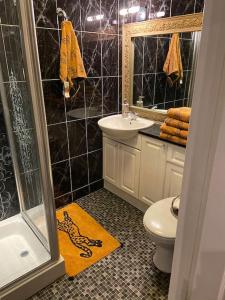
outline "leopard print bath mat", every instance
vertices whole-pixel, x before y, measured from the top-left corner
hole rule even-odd
[[[74,276],[87,268],[109,254],[120,246],[120,243],[113,237],[85,211],[77,204],[71,204],[56,212],[57,221],[58,235],[60,252],[65,261],[66,273],[70,276]]]

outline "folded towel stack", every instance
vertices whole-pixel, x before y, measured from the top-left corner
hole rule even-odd
[[[161,138],[170,141],[174,142],[178,144],[185,145],[187,144],[187,140],[189,129],[189,124],[191,113],[191,108],[187,107],[181,107],[179,108],[172,108],[168,110],[167,115],[168,116],[165,120],[165,122],[161,125],[160,130],[161,130],[160,135]]]

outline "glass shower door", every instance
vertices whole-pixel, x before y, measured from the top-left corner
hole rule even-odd
[[[0,267],[0,299],[2,290],[15,281],[31,273],[51,261],[56,261],[59,257],[56,232],[56,223],[50,171],[50,162],[46,129],[43,121],[45,117],[43,99],[40,86],[41,82],[38,60],[37,46],[35,40],[34,18],[31,1],[23,0],[3,2],[4,10],[0,12],[1,19],[0,28]]]

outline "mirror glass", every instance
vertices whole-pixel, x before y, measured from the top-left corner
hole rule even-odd
[[[132,38],[133,48],[133,72],[132,76],[133,96],[133,106],[140,106],[140,102],[137,103],[139,96],[143,96],[143,108],[162,110],[166,110],[172,107],[191,106],[192,90],[198,52],[198,47],[200,42],[201,32],[184,32],[179,34],[180,48],[183,72],[183,80],[171,86],[167,80],[167,76],[163,69],[169,49],[172,34],[141,36]]]

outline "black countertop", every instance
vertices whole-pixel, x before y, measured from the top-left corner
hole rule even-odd
[[[139,133],[144,135],[158,139],[168,143],[176,145],[181,147],[186,148],[186,146],[175,143],[171,141],[165,140],[161,138],[160,137],[160,128],[161,124],[157,123],[155,123],[155,124],[145,129],[140,130]]]

